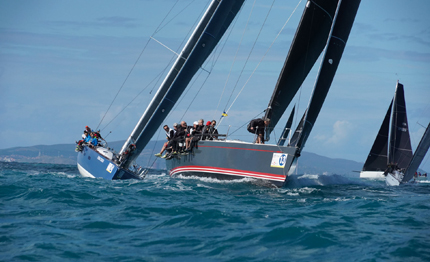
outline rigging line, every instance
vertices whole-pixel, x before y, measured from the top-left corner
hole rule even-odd
[[[238,15],[236,15],[234,19],[233,25],[230,27],[229,28],[229,32],[226,38],[225,39],[221,49],[218,53],[218,54],[215,59],[215,52],[211,55],[213,62],[212,60],[212,65],[211,69],[209,73],[211,73],[216,63],[219,59],[221,55],[222,54],[227,42],[231,35],[233,31],[234,26],[235,27],[238,20]],[[214,112],[212,119],[214,119],[220,102],[222,100],[220,100]],[[218,44],[215,51],[217,52],[218,50],[219,45]],[[241,10],[241,8],[239,11],[240,14]],[[223,91],[222,93],[224,92],[224,89]],[[222,94],[221,95],[222,98]]]
[[[244,64],[235,84],[228,100],[225,107],[224,108],[224,112],[229,103],[237,86],[247,64],[253,51],[261,33],[267,20],[270,13],[276,0],[273,0],[269,10],[265,18],[258,34],[249,53],[247,58]]]
[[[225,39],[221,49],[218,53],[218,55],[216,59],[214,59],[212,66],[213,69],[214,67],[216,62],[218,61],[221,54],[224,49],[227,42],[230,37],[234,27],[235,27],[236,23],[238,19],[238,15],[236,15],[234,19],[233,25],[230,27],[229,28],[229,32],[226,38]],[[220,47],[219,46],[218,44],[216,48]],[[241,10],[240,9],[238,13],[240,13]]]
[[[134,64],[129,72],[126,77],[119,89],[111,103],[105,113],[97,126],[96,130],[97,130],[103,121],[113,104],[116,99],[123,88],[125,84],[132,72],[139,60],[148,45],[150,41],[150,39],[149,38],[146,44],[136,60]]]
[[[295,12],[300,4],[302,0],[299,1],[299,2],[281,29],[278,34],[273,41],[265,53],[263,57],[262,57],[257,65],[247,80],[238,94],[226,112],[227,113],[231,108],[240,95],[244,88],[248,83],[259,66],[263,60],[266,56],[269,51],[272,47],[274,43],[280,35],[291,18],[292,16]]]
[[[123,82],[114,98],[108,108],[97,126],[96,130],[97,130],[103,121],[113,104],[116,99],[123,88],[126,82],[134,69],[136,65],[140,59],[143,53],[146,49],[150,41],[150,38],[149,38],[141,52],[135,62],[128,74]],[[172,7],[159,25],[156,29],[155,32],[161,25],[161,24],[167,17],[173,9],[175,5],[180,1],[178,0],[177,0],[175,4]]]
[[[218,49],[220,45],[217,45],[215,50],[211,56],[212,61],[213,59],[211,70],[215,67],[216,62],[218,61],[220,56],[224,49],[228,40],[229,39],[238,19],[238,15],[237,14],[234,18],[234,21],[232,26],[228,28],[229,32],[227,36],[228,37],[223,37],[223,40],[224,42],[220,51],[218,52]],[[218,53],[218,56],[217,54],[216,59],[214,58],[217,51]],[[240,9],[238,13],[242,12],[241,11],[241,9]]]
[[[205,79],[201,85],[200,89],[199,89],[194,97],[186,110],[181,118],[182,120],[203,87],[207,81],[217,61],[218,61],[221,54],[228,40],[231,35],[232,30],[230,28],[227,38],[225,38],[224,42],[221,49],[218,53],[218,54],[215,59],[215,52],[216,54],[218,47],[219,49],[219,45],[218,44],[215,50],[211,56],[200,69],[199,74],[193,80],[193,82],[182,97],[181,98],[175,106],[173,110],[181,103],[191,89],[191,88],[195,83],[200,76],[202,71],[204,71],[208,73],[207,77]],[[210,63],[210,60],[212,60],[212,64],[211,65],[210,70],[203,69]],[[235,17],[235,24],[237,20]]]
[[[173,53],[177,56],[185,60],[187,60],[183,57],[181,57],[181,55],[177,53],[173,50],[161,42],[151,36],[150,38],[152,39],[167,49]]]
[[[246,122],[231,133],[228,135],[230,136],[236,132],[248,123],[249,123],[248,121]],[[265,112],[265,110],[263,110],[263,111],[254,116],[252,119],[254,119]],[[219,124],[218,125],[219,127]]]
[[[208,79],[210,75],[210,73],[208,73],[207,76],[202,84],[196,94],[192,100],[189,104],[189,105],[185,111],[181,119],[183,119],[188,110],[191,106],[201,90],[205,84]]]
[[[146,87],[135,96],[124,108],[114,117],[113,118],[109,123],[105,125],[102,129],[103,130],[109,126],[128,106],[130,106],[131,103],[135,101],[140,94],[144,91],[154,82],[156,78],[163,74],[163,71],[162,71],[149,83],[148,83]]]
[[[175,111],[175,110],[182,101],[191,88],[195,83],[199,77],[202,71],[200,69],[199,74],[199,75],[193,79],[193,83],[190,86],[190,88],[187,88],[187,90],[184,95],[181,96],[180,100],[176,103],[175,104],[171,111],[167,114],[166,119],[171,115],[171,113]],[[190,27],[190,29],[187,35],[189,35],[198,22],[199,20],[198,18],[194,23],[192,27]],[[179,50],[182,45],[183,47],[183,43],[186,41],[187,37],[184,37],[184,39],[178,48]],[[200,17],[201,17],[205,11],[205,9],[201,11]],[[168,65],[173,62],[174,58],[172,58]],[[167,67],[163,70],[164,73],[168,66],[165,66]],[[211,73],[206,70],[203,70],[209,73]],[[157,82],[161,79],[161,75],[160,78]],[[157,84],[154,84],[154,88],[155,86]],[[151,91],[152,93],[152,90]]]
[[[236,51],[233,61],[228,74],[226,81],[221,94],[218,104],[215,110],[215,111],[214,115],[218,109],[222,99],[224,93],[228,82],[234,65],[236,61],[237,57],[239,51],[247,28],[249,24],[250,19],[254,9],[256,0],[254,0],[253,5],[250,12],[246,25],[243,31],[241,39],[237,48]],[[236,21],[238,20],[237,18]]]
[[[170,66],[173,61],[175,60],[175,56],[173,56],[170,61],[160,73],[140,92],[117,114],[103,129],[104,129],[110,124],[133,102],[137,99],[137,97],[151,85],[151,83],[154,83],[154,85],[151,90],[150,93],[150,95],[157,84],[159,82],[166,71]],[[178,48],[179,50],[183,44],[186,40],[187,39],[185,36]],[[189,35],[192,30],[193,30],[193,25],[188,32]],[[194,23],[194,26],[199,20],[198,18]],[[154,80],[158,78],[158,80],[156,81]],[[172,52],[176,53],[173,51],[172,51]]]
[[[151,152],[150,158],[149,156],[147,164],[150,167],[152,167],[155,162],[158,158],[159,157],[155,157],[155,159],[151,165],[149,165],[149,161],[150,163],[152,156],[153,158],[153,153],[155,152],[155,148],[157,144],[156,142],[155,142]],[[158,141],[161,131],[161,129],[159,129],[157,136],[155,141]],[[164,146],[164,143],[163,144]]]
[[[199,70],[197,77],[193,78],[193,81],[186,90],[184,94],[182,95],[181,96],[180,100],[176,103],[171,111],[175,111],[179,105],[180,104],[181,104],[183,100],[184,100],[188,93],[192,88],[203,71],[201,70]],[[188,107],[183,115],[181,116],[180,121],[182,121],[189,107]]]
[[[173,9],[173,7],[180,1],[178,0],[177,1],[172,8],[168,13],[160,24],[157,28],[153,35],[153,37],[156,33],[160,32],[163,28],[169,24],[185,10],[193,3],[196,1],[194,0],[192,1],[187,5],[180,11],[175,15],[167,22],[162,27],[161,24],[162,24]]]
[[[202,16],[205,10],[202,10],[202,11],[199,16],[194,22],[193,24],[188,31],[188,32],[184,37],[182,41],[178,47],[176,52],[173,53],[178,53],[183,46],[186,41],[187,41],[188,37],[196,26],[200,19],[198,18]],[[166,71],[174,61],[176,58],[177,57],[173,56],[170,61],[163,70],[163,74],[166,72]],[[158,84],[158,83],[161,79],[163,75],[162,75],[160,75],[158,80],[154,84],[150,92],[150,95],[154,89]]]

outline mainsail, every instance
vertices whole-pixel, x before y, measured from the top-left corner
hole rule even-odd
[[[403,85],[397,82],[396,92],[394,101],[393,106],[393,114],[391,126],[390,146],[389,151],[389,162],[395,164],[400,168],[406,168],[409,164],[412,158],[412,149],[410,139],[407,117],[406,110],[404,91]]]
[[[331,33],[328,42],[314,89],[310,102],[304,123],[303,129],[298,140],[297,145],[299,152],[302,150],[311,131],[323,104],[326,97],[340,61],[354,21],[360,2],[360,0],[340,0],[339,3],[337,15],[334,20]]]
[[[270,133],[276,125],[293,98],[301,86],[303,82],[317,60],[326,45],[328,37],[338,2],[338,0],[315,0],[308,1],[289,51],[268,106],[265,116],[271,119],[268,131]]]
[[[129,166],[132,161],[135,160],[167,116],[195,74],[213,50],[239,11],[244,1],[245,0],[213,0],[203,17],[171,69],[133,131],[122,148],[120,153],[124,152],[129,144],[133,143],[136,145],[136,149],[128,158],[124,166]]]
[[[390,120],[392,108],[393,100],[392,100],[386,114],[377,136],[372,147],[364,165],[362,171],[383,171],[387,168],[388,160],[388,148],[389,132]]]
[[[423,136],[414,154],[412,159],[407,168],[403,177],[402,182],[407,182],[411,180],[414,175],[414,174],[418,169],[428,150],[430,146],[430,123],[429,123]]]

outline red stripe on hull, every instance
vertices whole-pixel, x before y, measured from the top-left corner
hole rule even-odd
[[[183,166],[181,167],[173,168],[170,172],[170,176],[174,175],[181,172],[195,172],[214,173],[228,175],[232,175],[246,177],[256,178],[261,179],[272,180],[282,182],[286,180],[286,175],[281,175],[266,173],[262,173],[242,170],[232,169],[219,168],[215,167],[192,166]]]
[[[200,146],[199,147],[217,148],[230,149],[241,150],[258,151],[264,152],[279,153],[284,153],[281,151],[264,150],[256,149],[241,148],[229,147],[212,146],[210,146],[198,145]]]

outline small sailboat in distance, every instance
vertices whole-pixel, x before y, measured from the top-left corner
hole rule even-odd
[[[392,186],[397,186],[403,183],[407,183],[412,180],[427,152],[430,146],[430,122],[425,131],[415,152],[409,164],[405,170],[393,169],[386,173],[386,184]]]
[[[384,173],[389,165],[395,165],[401,169],[405,169],[409,164],[412,158],[412,150],[407,117],[404,90],[404,86],[397,81],[395,94],[393,99],[391,102],[373,145],[360,173],[360,178],[385,179]]]

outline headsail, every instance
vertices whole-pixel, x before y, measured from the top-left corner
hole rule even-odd
[[[398,167],[402,169],[408,166],[412,158],[412,150],[406,111],[404,91],[403,85],[397,82],[396,92],[393,107],[393,114],[391,126],[390,146],[389,151],[389,162],[392,163],[397,164]]]
[[[389,134],[390,120],[392,108],[393,100],[392,100],[386,114],[373,145],[368,156],[364,165],[362,171],[383,171],[387,168],[388,160],[388,144]]]
[[[310,102],[304,123],[304,126],[297,144],[300,152],[302,150],[312,129],[326,97],[334,77],[345,47],[354,21],[360,2],[360,0],[340,0],[339,2],[338,11],[333,23],[331,34],[329,38],[318,76]]]
[[[304,123],[307,112],[307,109],[306,109],[295,131],[290,141],[289,146],[296,146],[303,130]]]
[[[294,106],[291,112],[287,122],[281,135],[280,140],[279,138],[278,144],[279,146],[283,146],[287,137],[290,132],[292,124],[295,111],[295,106]]]
[[[269,117],[271,121],[268,130],[268,134],[274,128],[300,87],[325,47],[332,23],[338,2],[338,0],[313,0],[307,2],[304,12],[292,43],[285,62],[279,77],[267,109],[265,117]]]
[[[428,150],[430,146],[430,123],[429,123],[423,136],[414,154],[412,159],[407,168],[403,177],[402,182],[407,182],[411,180],[414,175],[414,174],[418,169]]]
[[[121,153],[125,151],[129,143],[136,143],[136,149],[124,165],[128,166],[138,156],[167,116],[195,74],[213,50],[231,23],[243,4],[244,0],[225,0],[221,1],[217,0],[213,0],[205,14],[168,74],[148,107],[128,139],[121,150]]]

